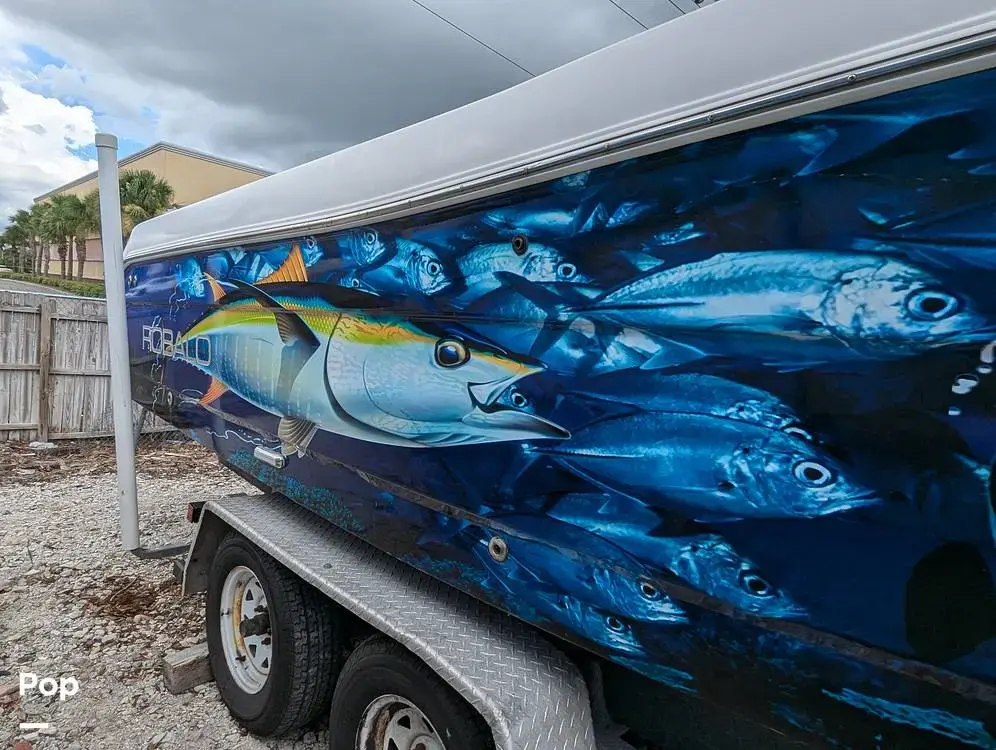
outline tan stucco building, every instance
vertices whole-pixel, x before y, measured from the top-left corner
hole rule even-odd
[[[174,189],[174,202],[181,207],[270,175],[268,171],[161,141],[118,162],[119,170],[148,170],[169,183]],[[97,187],[97,173],[93,172],[35,198],[35,202],[43,202],[58,194],[71,194],[81,197]],[[94,237],[87,240],[87,258],[84,268],[84,278],[103,279],[103,260],[100,238]],[[51,273],[58,273],[57,255],[53,247]]]

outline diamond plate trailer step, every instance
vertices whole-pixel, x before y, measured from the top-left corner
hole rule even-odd
[[[587,686],[577,666],[532,628],[400,562],[285,498],[268,495],[242,495],[207,501],[202,508],[197,533],[187,557],[183,585],[184,595],[205,590],[213,551],[229,528],[237,531],[309,583],[378,630],[405,646],[459,692],[489,724],[498,750],[631,750],[631,746],[619,739],[595,735]]]

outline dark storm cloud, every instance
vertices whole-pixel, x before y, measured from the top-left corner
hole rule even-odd
[[[384,133],[483,97],[627,36],[677,13],[667,0],[519,0],[339,0],[332,2],[313,0],[243,0],[239,3],[153,2],[149,0],[91,0],[86,3],[66,3],[61,0],[4,0],[4,7],[28,23],[53,29],[109,56],[134,79],[166,84],[191,91],[239,115],[210,122],[184,122],[184,132],[195,132],[218,153],[253,155],[264,165],[285,167]],[[493,52],[433,14],[445,17],[491,46]]]

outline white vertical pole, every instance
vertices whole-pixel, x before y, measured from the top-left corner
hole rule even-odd
[[[104,266],[112,397],[117,473],[118,498],[121,541],[126,550],[135,550],[139,548],[137,493],[135,469],[135,444],[132,423],[132,407],[129,350],[125,301],[123,249],[117,156],[118,139],[113,134],[99,133],[95,136],[98,165],[102,251]]]

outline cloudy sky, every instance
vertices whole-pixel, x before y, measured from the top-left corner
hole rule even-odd
[[[283,0],[241,0],[237,3],[214,0],[95,0],[73,3],[62,0],[0,0],[0,228],[14,209],[29,206],[34,197],[95,168],[93,138],[96,130],[117,133],[123,157],[161,139],[277,171],[478,99],[681,14],[679,8],[694,9],[694,0]]]

